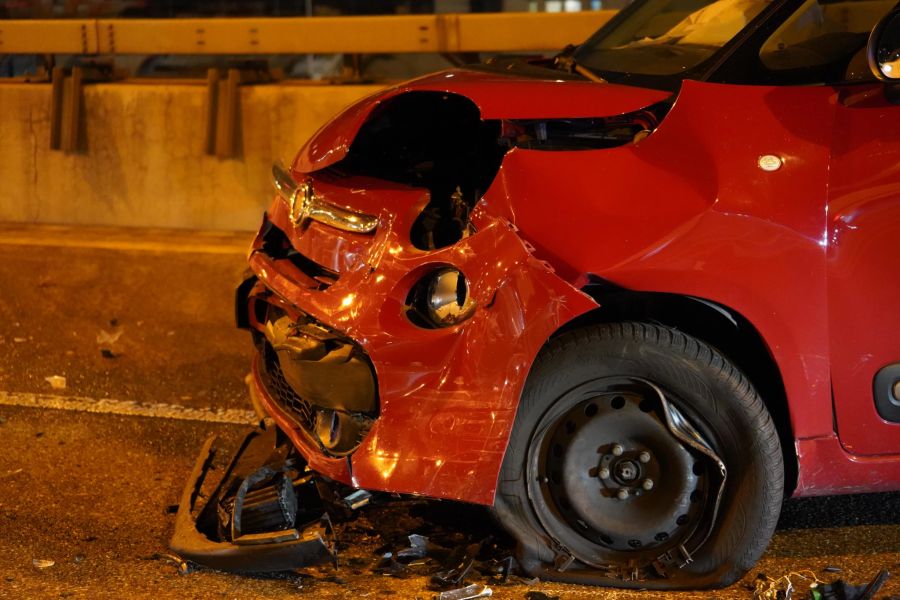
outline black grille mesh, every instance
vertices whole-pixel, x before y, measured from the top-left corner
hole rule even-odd
[[[313,432],[315,419],[314,410],[309,403],[299,396],[287,382],[284,377],[275,351],[267,341],[263,341],[261,379],[269,394],[287,414],[291,416],[295,421],[309,432]]]

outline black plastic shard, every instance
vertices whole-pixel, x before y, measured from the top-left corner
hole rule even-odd
[[[462,585],[472,570],[475,564],[476,558],[482,547],[482,543],[476,543],[466,546],[459,546],[452,552],[446,563],[447,568],[434,574],[431,578],[431,585],[439,589],[455,587]]]
[[[417,534],[412,534],[408,536],[410,547],[406,549],[397,552],[397,558],[407,561],[407,562],[424,558],[427,556],[427,547],[428,541],[427,537]]]
[[[885,570],[881,570],[867,585],[852,585],[840,579],[830,584],[820,584],[811,589],[811,596],[816,600],[872,600],[890,576],[889,572]]]

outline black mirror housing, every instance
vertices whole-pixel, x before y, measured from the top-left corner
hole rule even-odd
[[[895,8],[879,21],[870,35],[867,48],[867,55],[869,66],[875,77],[882,81],[896,83],[900,82],[900,9]]]

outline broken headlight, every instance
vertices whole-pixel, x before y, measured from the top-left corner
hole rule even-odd
[[[433,328],[453,326],[467,319],[474,313],[475,303],[471,295],[468,283],[464,275],[458,270],[451,267],[444,267],[431,272],[417,282],[411,290],[407,302],[408,309],[407,314],[411,321],[420,327]]]

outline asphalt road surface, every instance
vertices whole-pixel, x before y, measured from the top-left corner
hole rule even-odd
[[[233,329],[232,292],[242,273],[249,235],[0,226],[0,524],[0,598],[280,598],[304,595],[317,598],[431,598],[426,566],[391,575],[378,567],[383,547],[412,532],[439,533],[449,539],[496,535],[502,553],[503,536],[480,511],[448,503],[407,504],[367,510],[354,522],[338,526],[341,555],[340,567],[322,566],[285,574],[236,575],[200,569],[181,575],[166,546],[175,519],[171,512],[203,440],[212,432],[233,443],[247,431],[252,418],[242,381],[252,352],[247,334]],[[802,598],[813,578],[866,583],[882,568],[897,572],[876,598],[900,594],[900,493],[787,501],[777,535],[759,565],[741,582],[726,590],[662,595],[517,580],[492,587],[496,598],[522,598],[538,592],[561,598],[748,598],[759,573],[774,579],[789,575]],[[471,581],[485,583],[488,577],[476,574]]]

